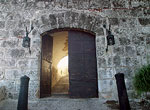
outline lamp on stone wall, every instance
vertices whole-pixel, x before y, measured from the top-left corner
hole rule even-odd
[[[114,35],[112,35],[110,28],[111,26],[109,24],[109,29],[106,28],[106,25],[104,25],[102,26],[106,29],[107,37],[106,35],[107,40],[107,44],[106,53],[108,50],[108,46],[110,45],[114,45],[115,43]]]
[[[27,30],[27,26],[26,29],[26,35],[23,39],[23,41],[22,46],[26,48],[29,48],[29,53],[31,53],[30,46],[30,42],[31,38],[28,37],[28,36],[33,29],[34,29],[33,25],[31,23],[31,27],[30,31]]]

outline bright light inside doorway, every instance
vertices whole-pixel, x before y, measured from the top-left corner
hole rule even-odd
[[[59,75],[62,76],[66,76],[68,73],[68,56],[66,56],[62,58],[59,62],[57,66]]]
[[[59,62],[57,66],[58,68],[67,67],[68,67],[68,56],[66,56],[62,58]]]

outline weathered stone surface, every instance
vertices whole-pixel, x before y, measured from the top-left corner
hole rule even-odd
[[[114,54],[119,56],[120,55],[125,55],[125,50],[123,46],[119,46],[121,47],[115,47],[113,48],[113,52]]]
[[[150,23],[150,19],[146,18],[140,18],[138,19],[140,24],[146,26],[144,25],[149,25]]]
[[[133,44],[138,45],[138,46],[141,45],[145,45],[145,36],[141,35],[134,35],[136,36],[132,36],[132,40]]]
[[[29,93],[30,99],[36,99],[35,95],[39,89],[40,77],[40,69],[41,47],[41,37],[42,33],[47,32],[53,29],[62,28],[74,28],[83,29],[94,33],[96,38],[96,46],[98,78],[99,91],[100,97],[105,98],[116,98],[116,86],[113,79],[115,73],[120,72],[125,73],[125,77],[128,83],[128,90],[132,89],[131,79],[134,75],[134,71],[144,64],[147,64],[147,56],[149,56],[150,50],[150,26],[149,28],[150,22],[150,11],[148,7],[150,3],[146,2],[131,1],[123,0],[79,0],[35,0],[2,0],[0,2],[0,84],[6,86],[7,92],[9,98],[16,98],[19,90],[20,84],[19,78],[23,75],[28,75],[31,80]],[[27,48],[22,48],[22,39],[25,35],[25,27],[30,28],[31,23],[33,23],[34,29],[29,36],[31,39],[31,54],[29,53]],[[103,27],[104,23],[108,28],[110,23],[112,33],[115,37],[115,45],[109,47],[108,52],[106,52],[106,33]]]
[[[144,49],[147,49],[143,46],[141,46],[137,47],[136,51],[137,49],[137,54],[138,56],[142,56],[146,54],[146,50]]]
[[[127,1],[125,0],[113,0],[113,2],[112,3],[115,8],[119,8],[128,7],[126,5]]]
[[[15,61],[14,59],[0,59],[1,68],[2,67],[15,67],[16,62]]]
[[[4,79],[4,71],[0,69],[0,80]]]
[[[4,86],[0,87],[0,102],[6,98],[6,90]]]
[[[0,21],[0,29],[6,28],[5,27],[5,21]]]
[[[98,66],[99,68],[106,67],[106,59],[102,57],[100,58],[98,58]]]
[[[134,57],[136,54],[136,50],[134,46],[126,46],[125,48],[126,54],[127,56]]]
[[[146,44],[150,45],[150,36],[149,34],[146,38]]]
[[[100,83],[99,87],[100,85],[99,90],[101,92],[111,92],[113,87],[114,82],[112,81],[114,80],[100,80],[99,84]]]
[[[50,14],[49,17],[50,23],[51,21],[51,26],[53,27],[57,27],[57,20],[55,15],[54,14]]]
[[[128,45],[132,42],[131,41],[129,38],[125,37],[120,37],[119,39],[120,45]]]
[[[9,36],[9,31],[1,30],[0,31],[0,38],[8,38]]]
[[[25,35],[25,31],[23,30],[14,30],[13,33],[14,37],[20,37],[18,36],[24,37]]]
[[[6,24],[6,28],[9,29],[14,29],[17,25],[17,21],[11,20],[9,21],[7,21]]]
[[[107,79],[115,77],[114,76],[114,70],[111,68],[106,68],[108,69],[102,68],[101,67],[98,71],[99,75],[99,79]]]
[[[10,51],[10,56],[13,58],[17,58],[24,57],[25,53],[25,50],[21,49],[13,49],[8,51]]]
[[[112,25],[118,25],[119,23],[118,18],[109,18],[109,24]]]
[[[22,72],[16,69],[6,69],[5,72],[5,78],[11,80],[19,79],[20,78],[22,74],[20,73]]]
[[[19,43],[19,39],[9,39],[11,40],[6,40],[2,42],[1,47],[12,48],[17,47]]]
[[[114,56],[113,59],[113,64],[118,67],[119,65],[120,67],[121,61],[120,56]]]
[[[63,28],[65,23],[64,22],[64,13],[60,13],[57,15],[58,23],[59,28]]]
[[[137,23],[137,20],[134,18],[122,18],[118,21],[120,21],[119,24],[120,27],[125,27],[132,28],[136,27]]]

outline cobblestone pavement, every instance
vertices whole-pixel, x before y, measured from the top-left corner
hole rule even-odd
[[[28,110],[112,110],[106,106],[108,105],[106,105],[104,100],[96,99],[75,99],[61,98],[57,99],[59,98],[49,98],[45,99],[41,99],[36,101],[29,101]],[[17,100],[14,100],[9,99],[2,101],[0,104],[0,110],[17,110]]]

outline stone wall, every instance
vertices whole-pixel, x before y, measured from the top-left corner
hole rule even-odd
[[[4,86],[0,87],[0,102],[6,98],[6,91],[4,90],[6,90]]]
[[[130,99],[133,98],[134,94],[132,83],[132,79],[137,68],[144,64],[147,64],[150,59],[150,6],[150,2],[145,0],[141,1],[135,0],[72,0],[0,0],[0,85],[5,86],[9,98],[18,98],[18,94],[20,85],[20,76],[26,75],[30,77],[29,98],[35,100],[39,89],[40,69],[41,38],[40,35],[45,32],[53,29],[60,28],[78,28],[87,30],[95,33],[96,37],[97,62],[98,66],[98,76],[99,94],[99,98],[113,99],[117,99],[117,93],[115,81],[114,74],[121,72],[125,73],[126,84]],[[107,25],[111,24],[112,33],[115,37],[116,44],[114,46],[110,46],[108,52],[105,51],[106,47],[106,38],[105,40],[106,33],[103,28],[103,24]],[[30,27],[32,22],[35,28],[29,36],[31,39],[31,55],[29,54],[28,49],[22,47],[22,39],[25,34],[25,26]]]

